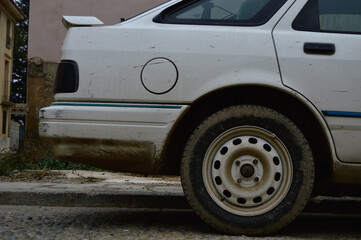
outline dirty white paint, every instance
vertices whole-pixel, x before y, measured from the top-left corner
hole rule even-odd
[[[334,162],[341,164],[335,154],[345,163],[361,163],[359,151],[360,146],[352,142],[361,142],[361,118],[350,119],[345,117],[338,118],[326,117],[329,111],[361,113],[360,75],[361,49],[354,47],[360,45],[361,41],[360,35],[351,35],[331,34],[297,31],[292,29],[292,22],[307,0],[287,1],[275,15],[264,25],[248,27],[189,25],[156,23],[152,20],[162,11],[179,0],[175,0],[165,4],[124,22],[110,26],[77,28],[70,28],[64,41],[61,58],[74,61],[78,64],[80,81],[78,91],[74,93],[60,93],[55,96],[56,101],[75,104],[67,106],[52,106],[41,111],[40,132],[42,136],[58,139],[106,139],[126,142],[148,144],[150,151],[155,145],[155,158],[159,157],[164,150],[164,142],[171,131],[174,124],[192,103],[211,92],[240,85],[259,85],[277,89],[294,96],[308,106],[320,123],[327,137]],[[328,56],[310,55],[302,51],[305,42],[333,42],[336,46],[336,53]],[[120,103],[128,103],[148,105],[153,107],[136,106],[116,107]],[[173,110],[157,106],[165,103],[181,107]],[[92,102],[87,106],[79,106],[88,102]],[[105,103],[115,106],[100,106]],[[66,149],[70,151],[70,144]]]
[[[297,31],[293,30],[291,24],[298,13],[307,1],[302,0],[296,2],[293,7],[289,10],[276,27],[273,33],[280,66],[283,83],[301,93],[315,105],[320,111],[337,112],[340,116],[335,118],[327,117],[326,120],[331,130],[332,135],[335,142],[337,154],[340,160],[344,162],[357,163],[361,163],[361,68],[360,70],[361,62],[361,36],[357,34],[346,34],[302,31]],[[312,43],[327,43],[335,45],[336,52],[332,55],[306,54],[303,49],[305,42]],[[344,117],[351,114],[353,117]]]
[[[152,161],[159,158],[169,132],[180,115],[190,107],[186,106],[180,106],[176,108],[169,108],[165,105],[145,105],[139,106],[108,104],[105,106],[101,104],[93,104],[88,106],[51,106],[47,108],[43,108],[40,113],[40,118],[39,131],[41,136],[49,138],[64,138],[85,139],[112,140],[125,142],[144,143],[149,143],[155,146],[155,150]],[[61,148],[58,149],[58,155],[69,154],[70,147],[63,143]],[[99,145],[103,144],[100,141]],[[115,146],[119,149],[121,147]],[[142,149],[137,150],[142,151]]]
[[[80,82],[78,92],[70,94],[57,94],[54,98],[58,101],[85,101],[90,100],[100,102],[146,102],[190,103],[214,90],[236,85],[252,83],[282,86],[276,56],[272,39],[272,26],[276,24],[279,13],[266,24],[256,27],[240,27],[181,25],[153,23],[153,18],[163,10],[164,6],[155,9],[131,20],[111,26],[87,28],[70,28],[63,45],[62,58],[75,60],[79,65]],[[167,59],[173,63],[150,65],[146,63],[156,58]],[[142,79],[145,84],[141,82],[142,68],[147,65],[144,71],[146,79]],[[178,77],[176,85],[172,87],[175,81],[175,66],[178,71]],[[166,92],[163,94],[153,94],[157,93]]]
[[[356,163],[361,163],[361,119],[357,118],[333,117],[325,117],[328,123],[335,141],[336,148],[338,157],[342,160],[347,160],[347,162]]]

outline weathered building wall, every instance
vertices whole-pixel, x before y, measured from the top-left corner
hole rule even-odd
[[[10,147],[9,126],[11,113],[10,94],[11,80],[13,61],[14,35],[14,29],[15,21],[24,19],[25,17],[24,12],[23,14],[12,0],[0,0],[0,152],[7,151]]]
[[[12,61],[13,53],[12,55],[13,45],[13,38],[14,20],[1,5],[0,10],[0,151],[9,149],[10,145],[9,131],[10,111],[10,86],[12,65]]]
[[[61,21],[63,15],[92,16],[96,16],[106,24],[110,25],[119,22],[121,18],[129,18],[166,1],[167,0],[30,0],[29,29],[29,45],[28,58],[40,57],[46,61],[58,62],[60,58],[62,41],[63,41],[66,31]]]
[[[96,16],[107,25],[115,24],[122,18],[129,18],[166,1],[167,0],[31,0],[30,5],[29,28],[29,43],[28,56],[29,60],[27,86],[27,100],[29,112],[27,113],[25,138],[32,138],[38,136],[38,113],[40,108],[50,105],[53,99],[53,85],[56,72],[56,64],[60,61],[62,42],[66,34],[66,30],[61,21],[63,15],[89,16]]]

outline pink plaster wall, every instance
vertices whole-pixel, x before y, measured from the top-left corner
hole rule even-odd
[[[51,61],[56,62],[60,61],[62,42],[65,36],[66,30],[61,21],[63,15],[92,16],[96,16],[106,24],[114,24],[120,21],[120,18],[129,18],[166,1],[167,0],[31,0],[30,3],[29,26],[29,41],[28,58],[39,57],[47,61]]]

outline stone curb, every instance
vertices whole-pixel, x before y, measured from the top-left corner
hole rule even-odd
[[[144,208],[167,209],[190,209],[184,197],[176,196],[167,196],[147,195],[149,196],[126,194],[122,195],[118,194],[101,194],[91,195],[84,193],[37,193],[25,192],[21,193],[7,192],[0,192],[0,205],[15,205],[38,206],[49,206],[72,207],[108,207],[131,208]]]
[[[189,207],[184,197],[181,187],[178,185],[160,183],[151,185],[130,183],[126,184],[109,183],[103,182],[91,184],[70,184],[48,183],[6,183],[2,182],[0,185],[0,205],[28,205],[51,206],[76,207],[111,207],[134,208],[154,208],[177,209],[188,209]]]
[[[82,175],[98,178],[102,177],[101,182],[81,184],[65,183],[39,183],[17,182],[0,182],[0,205],[15,205],[50,206],[73,207],[109,207],[132,208],[182,209],[189,209],[189,206],[184,196],[179,179],[174,177],[142,177],[123,174],[102,174],[97,176],[98,173],[82,172]],[[343,198],[321,197],[311,199],[304,212],[315,213],[356,214],[361,214],[361,198],[341,197]],[[73,178],[69,174],[68,179]]]

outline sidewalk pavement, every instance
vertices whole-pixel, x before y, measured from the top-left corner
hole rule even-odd
[[[157,176],[145,177],[139,175],[120,173],[83,171],[57,171],[63,177],[50,182],[0,182],[0,205],[24,205],[47,206],[78,207],[106,207],[139,208],[176,209],[189,209],[181,187],[180,178],[175,176]],[[361,214],[361,198],[342,197],[342,198],[319,197],[311,199],[305,210],[306,212],[331,213]]]

